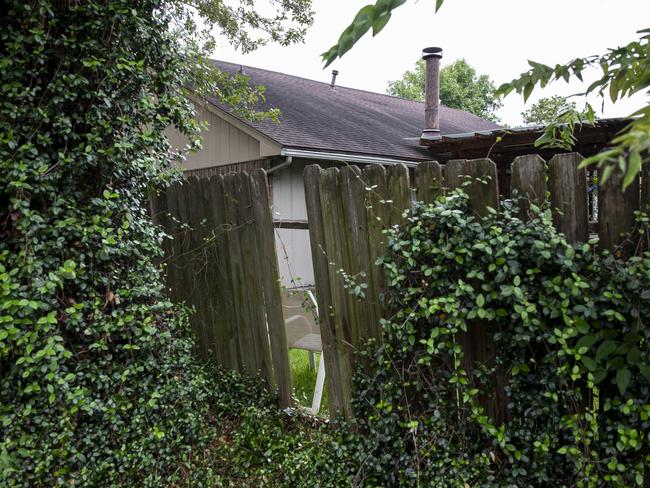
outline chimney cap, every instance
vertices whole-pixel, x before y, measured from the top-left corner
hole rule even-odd
[[[436,58],[442,58],[442,48],[438,47],[428,47],[423,49],[422,55],[422,59],[427,59],[435,57]]]

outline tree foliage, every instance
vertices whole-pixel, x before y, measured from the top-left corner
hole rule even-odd
[[[220,394],[213,375],[192,359],[193,344],[183,310],[166,301],[161,284],[161,230],[152,226],[148,210],[148,193],[170,180],[169,166],[174,157],[163,131],[173,125],[197,143],[192,105],[185,96],[186,88],[213,91],[245,112],[260,95],[242,79],[233,80],[211,70],[203,49],[209,46],[194,24],[195,7],[215,12],[214,25],[226,29],[230,39],[246,48],[254,41],[241,28],[266,29],[268,39],[289,42],[299,38],[307,1],[284,2],[278,7],[290,17],[265,24],[246,1],[240,10],[229,10],[221,1],[193,3],[157,0],[88,2],[40,1],[3,3],[0,14],[0,373],[0,475],[2,486],[159,486],[185,479],[190,486],[200,485],[205,470],[195,468],[211,438],[209,429]]]
[[[570,110],[576,110],[576,102],[572,101],[568,101],[565,97],[555,95],[554,96],[542,98],[530,106],[530,108],[521,113],[524,124],[541,125],[548,124],[556,121],[564,113]]]
[[[468,64],[463,58],[443,67],[440,71],[440,100],[442,104],[448,107],[467,111],[485,119],[498,121],[495,111],[501,107],[501,103],[495,95],[495,87],[488,75],[478,75],[475,69]],[[414,70],[407,71],[403,74],[402,79],[389,82],[387,93],[393,96],[420,101],[424,101],[425,91],[425,64],[424,60],[418,60]]]
[[[497,95],[504,96],[514,91],[522,95],[526,101],[537,86],[543,87],[552,82],[563,80],[568,83],[574,77],[582,82],[585,70],[592,68],[600,70],[600,77],[587,88],[583,95],[595,93],[602,97],[609,96],[612,102],[641,92],[650,93],[650,28],[638,31],[639,38],[621,47],[609,49],[607,53],[576,58],[563,64],[558,64],[553,67],[529,60],[531,69],[498,88]],[[650,159],[650,104],[646,104],[631,114],[631,123],[613,139],[611,149],[585,159],[582,166],[596,164],[604,167],[608,176],[616,165],[626,171],[622,186],[627,187],[639,172],[642,164]],[[374,35],[385,27],[394,9],[402,5],[406,1],[377,0],[376,4],[363,7],[352,22],[341,35],[337,43],[321,56],[327,65],[343,55],[372,27]],[[577,124],[566,124],[560,128],[558,123],[551,123],[540,139],[540,145],[561,146],[573,140],[573,129]],[[436,0],[435,11],[439,10],[445,0]],[[574,121],[580,118],[575,112],[567,118]],[[593,112],[590,123],[594,123]],[[559,140],[553,136],[559,133]]]
[[[516,205],[479,219],[473,215],[466,195],[456,192],[431,205],[418,205],[408,214],[405,225],[389,230],[389,251],[382,261],[388,288],[385,299],[390,311],[382,325],[382,344],[369,349],[370,372],[357,374],[355,388],[356,431],[349,432],[342,445],[355,486],[526,486],[619,487],[642,486],[650,477],[650,330],[645,322],[650,313],[650,253],[627,259],[596,249],[593,243],[569,243],[553,226],[550,209],[531,208],[530,223],[518,217]],[[647,246],[647,221],[629,239]],[[477,346],[463,339],[465,334],[482,337]],[[490,343],[494,357],[475,352]],[[490,407],[500,397],[502,410]]]

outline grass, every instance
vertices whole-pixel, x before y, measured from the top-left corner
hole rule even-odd
[[[293,387],[293,393],[299,405],[310,408],[312,401],[316,380],[317,370],[321,355],[320,353],[314,353],[315,368],[310,370],[309,363],[309,352],[304,350],[294,349],[289,350]],[[327,389],[323,393],[319,415],[327,417],[328,409]]]

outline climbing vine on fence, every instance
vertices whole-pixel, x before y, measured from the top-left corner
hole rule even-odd
[[[549,210],[533,208],[532,220],[527,223],[517,217],[516,208],[481,219],[472,215],[466,195],[455,193],[434,204],[415,206],[403,226],[389,231],[389,250],[382,262],[389,287],[385,299],[392,312],[383,322],[383,345],[372,353],[374,365],[371,375],[357,375],[355,409],[360,434],[350,434],[344,445],[351,458],[350,471],[358,484],[372,486],[643,486],[650,460],[650,332],[645,321],[650,315],[650,254],[623,259],[598,250],[593,243],[570,244],[553,227]],[[469,349],[467,337],[481,332],[492,353],[482,359]],[[471,351],[474,362],[466,363]],[[633,239],[646,237],[641,231]]]

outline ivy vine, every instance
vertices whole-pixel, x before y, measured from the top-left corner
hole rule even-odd
[[[389,287],[385,299],[392,312],[383,323],[383,345],[368,353],[374,359],[371,373],[356,375],[356,433],[348,433],[341,445],[349,455],[349,470],[358,486],[428,486],[545,487],[645,486],[650,458],[650,331],[645,321],[650,314],[650,253],[624,259],[597,248],[596,242],[571,244],[553,228],[550,210],[533,207],[529,221],[518,218],[516,205],[480,219],[472,214],[467,198],[460,190],[432,204],[414,207],[402,227],[389,230],[389,250],[382,262]],[[632,238],[647,238],[646,217]]]

